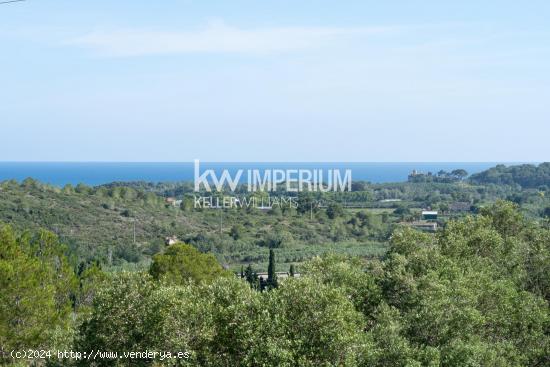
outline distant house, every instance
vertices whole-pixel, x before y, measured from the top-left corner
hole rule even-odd
[[[167,236],[169,237],[165,237],[165,244],[169,246],[175,244],[179,242],[178,238],[175,236]]]
[[[438,216],[438,211],[424,210],[422,212],[422,219],[427,221],[432,220],[437,220]]]
[[[404,224],[416,229],[422,230],[423,231],[434,232],[437,230],[437,226],[438,228],[437,222],[419,221],[413,221],[415,222],[408,223],[404,223]]]
[[[255,208],[258,210],[263,211],[269,211],[273,209],[273,207],[271,206],[260,206]]]
[[[183,200],[177,200],[176,198],[172,197],[167,197],[165,200],[166,203],[171,205],[174,206],[180,206]]]
[[[290,277],[290,273],[288,272],[276,272],[276,275],[278,280],[282,280]],[[268,277],[268,273],[266,272],[259,272],[261,273],[257,273],[258,277],[261,281],[267,281]],[[300,277],[300,274],[295,272],[294,277]]]

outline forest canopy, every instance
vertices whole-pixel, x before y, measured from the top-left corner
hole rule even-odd
[[[76,350],[167,350],[189,352],[189,363],[205,366],[418,366],[426,365],[465,366],[543,366],[549,363],[550,329],[550,227],[525,218],[512,203],[498,202],[475,215],[452,221],[435,235],[406,228],[399,229],[392,235],[389,252],[379,260],[366,261],[360,258],[337,255],[316,257],[302,265],[300,277],[285,279],[275,288],[261,292],[256,290],[244,279],[204,269],[209,278],[197,281],[167,281],[156,275],[155,265],[167,275],[174,271],[180,255],[185,252],[198,257],[187,245],[179,245],[159,258],[149,271],[105,273],[94,264],[73,270],[69,266],[64,247],[51,232],[18,233],[6,225],[0,231],[0,346],[3,352],[15,348],[72,348]],[[61,361],[62,365],[109,366],[154,366],[153,359],[107,359],[94,361]],[[203,258],[196,263],[208,266],[212,259]],[[162,365],[178,365],[174,359]]]
[[[550,182],[550,162],[546,162],[538,165],[527,164],[510,166],[498,165],[497,166],[471,176],[470,180],[475,183],[482,184],[513,185],[519,185],[524,188],[538,188],[541,186],[548,186]]]

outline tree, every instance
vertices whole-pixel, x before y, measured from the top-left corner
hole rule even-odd
[[[294,241],[292,234],[288,231],[283,229],[278,228],[275,230],[264,234],[263,238],[257,243],[261,246],[267,247],[271,249],[277,248],[281,248],[286,247]]]
[[[443,230],[434,237],[408,229],[393,233],[390,251],[382,263],[383,271],[375,282],[380,285],[384,302],[398,311],[401,327],[400,337],[404,337],[414,352],[406,358],[412,358],[422,364],[428,364],[425,359],[435,360],[437,364],[456,366],[469,365],[544,365],[550,339],[545,331],[549,314],[548,305],[542,297],[545,281],[541,275],[548,270],[548,262],[540,259],[548,258],[542,245],[547,241],[539,230],[527,224],[511,203],[498,203],[483,209],[482,215],[449,222]]]
[[[230,236],[235,240],[237,240],[241,238],[244,231],[244,227],[241,225],[236,224],[238,225],[233,225],[230,230]]]
[[[268,365],[257,360],[258,356],[262,354],[264,348],[268,347],[263,341],[263,334],[270,321],[265,308],[261,293],[250,288],[242,281],[233,277],[216,279],[212,284],[204,285],[194,289],[195,303],[192,308],[178,312],[180,316],[175,318],[183,331],[189,325],[198,325],[190,332],[191,341],[189,347],[194,353],[194,365],[219,367],[234,366],[251,366]]]
[[[371,317],[374,309],[378,306],[382,299],[381,291],[379,287],[376,283],[376,278],[370,273],[365,271],[365,263],[361,260],[357,258],[352,258],[341,255],[328,254],[321,257],[317,257],[310,260],[301,266],[301,271],[300,275],[314,278],[321,283],[332,286],[338,289],[353,303],[357,310],[363,313],[367,317]]]
[[[87,265],[79,267],[79,291],[75,301],[75,305],[80,313],[86,313],[90,310],[93,301],[97,293],[105,284],[109,278],[108,274],[102,270],[100,265],[97,261]]]
[[[166,303],[163,298],[158,296],[156,284],[148,274],[123,272],[114,276],[108,285],[100,289],[93,302],[93,309],[90,316],[80,327],[76,346],[79,350],[130,351],[155,350],[163,350],[164,342],[167,338],[164,332],[163,316]],[[141,359],[101,359],[93,362],[97,366],[119,366],[123,365],[142,366],[147,366],[151,364],[151,360]],[[83,366],[89,366],[89,361],[84,360],[79,362]]]
[[[471,182],[485,184],[490,183],[502,185],[519,185],[524,188],[536,188],[542,185],[547,185],[550,181],[550,162],[546,162],[538,165],[525,164],[506,167],[505,165],[498,165],[485,171],[472,175],[470,178]]]
[[[291,264],[290,267],[289,271],[290,277],[294,277],[295,275],[295,268],[294,264]]]
[[[258,276],[256,272],[252,268],[251,264],[249,264],[246,269],[244,273],[244,277],[249,284],[251,288],[258,290],[259,288]]]
[[[231,366],[249,366],[262,365],[255,362],[262,353],[265,343],[258,343],[266,326],[263,320],[267,316],[261,301],[261,294],[251,289],[242,281],[233,277],[216,279],[210,284],[189,284],[181,286],[173,286],[153,281],[148,274],[123,272],[115,275],[97,294],[90,317],[80,327],[76,345],[79,350],[94,350],[126,352],[137,351],[189,352],[189,357],[186,362],[179,359],[166,359],[161,362],[157,356],[156,361],[152,358],[107,358],[93,361],[95,366],[180,366],[186,364],[220,367]],[[91,361],[81,360],[80,365],[89,366]]]
[[[366,191],[368,188],[368,182],[362,181],[353,181],[352,184],[352,191]]]
[[[451,175],[455,178],[459,180],[461,180],[468,176],[468,172],[466,170],[462,169],[456,169],[451,172]]]
[[[405,216],[405,215],[409,215],[411,214],[411,210],[408,207],[400,205],[392,212],[396,215]]]
[[[57,236],[43,230],[34,236],[30,231],[18,236],[10,226],[1,226],[0,231],[0,352],[6,352],[13,349],[30,348],[42,348],[51,349],[68,347],[72,322],[70,316],[72,309],[71,299],[75,292],[76,278],[64,254],[65,249],[58,241]]]
[[[301,193],[298,198],[297,203],[297,209],[298,213],[303,214],[313,214],[313,212],[316,212],[319,206],[319,202],[309,193]]]
[[[92,188],[82,183],[78,183],[75,189],[76,194],[77,193],[82,194],[90,194],[92,189]]]
[[[365,366],[395,367],[402,366],[438,366],[437,360],[431,363],[420,363],[415,352],[415,349],[406,336],[406,325],[401,315],[399,310],[384,303],[382,303],[371,316],[374,320],[372,327],[368,331],[366,336],[370,344],[365,354]]]
[[[330,219],[334,219],[336,218],[344,215],[344,210],[341,204],[340,203],[332,202],[334,203],[329,204],[326,210],[327,215]]]
[[[361,355],[363,348],[367,348],[363,330],[365,323],[361,313],[357,312],[353,305],[341,291],[335,287],[321,283],[310,277],[287,279],[275,290],[263,293],[268,313],[263,324],[264,336],[261,340],[265,346],[262,352],[262,362],[256,365],[291,366],[351,366],[360,365]]]
[[[525,219],[518,210],[518,205],[502,200],[497,200],[494,204],[481,210],[482,215],[490,219],[492,223],[492,227],[505,237],[516,235],[525,227]]]
[[[74,189],[72,185],[71,184],[67,184],[63,187],[62,192],[63,193],[69,195],[74,193]]]
[[[164,254],[159,254],[155,255],[149,271],[154,279],[163,281],[174,284],[184,284],[190,281],[199,283],[204,282],[209,283],[219,277],[227,277],[232,275],[223,268],[212,254],[203,254],[190,245],[179,243],[169,247]]]
[[[276,271],[276,264],[275,253],[273,249],[270,249],[269,254],[268,275],[267,281],[267,285],[269,289],[276,288],[278,287],[278,281]]]

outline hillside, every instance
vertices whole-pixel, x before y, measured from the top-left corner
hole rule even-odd
[[[153,193],[122,186],[91,188],[81,184],[75,188],[68,186],[62,189],[28,179],[20,184],[14,181],[7,181],[0,184],[0,221],[22,230],[48,229],[55,233],[69,246],[77,261],[99,260],[107,265],[128,267],[130,263],[147,265],[152,255],[163,250],[165,238],[171,236],[192,244],[201,250],[213,252],[223,264],[236,266],[251,263],[261,266],[267,261],[269,247],[281,248],[282,265],[304,260],[326,251],[363,256],[377,256],[385,252],[385,245],[379,243],[388,237],[391,223],[382,223],[381,217],[372,215],[362,216],[347,212],[330,220],[324,211],[316,211],[313,217],[301,214],[294,210],[273,210],[268,212],[256,210],[195,210],[185,207],[176,207],[167,203],[164,198]]]
[[[55,233],[69,246],[75,262],[97,260],[109,267],[123,268],[148,266],[152,255],[164,250],[166,237],[174,236],[204,252],[212,252],[222,264],[236,270],[242,265],[252,264],[265,271],[269,248],[278,248],[282,269],[287,268],[292,263],[300,263],[316,255],[329,252],[366,257],[379,256],[385,252],[390,234],[399,223],[417,221],[423,208],[438,210],[440,225],[451,218],[477,212],[482,207],[500,199],[514,201],[527,216],[534,218],[548,216],[550,212],[550,196],[544,186],[535,189],[499,184],[481,184],[470,182],[428,183],[414,182],[383,184],[355,183],[353,192],[304,194],[298,198],[301,206],[298,210],[277,208],[267,211],[252,209],[196,210],[192,204],[192,186],[188,183],[116,183],[95,187],[83,185],[58,187],[43,184],[30,178],[20,183],[13,181],[0,182],[0,221],[22,230],[47,229]],[[181,205],[174,206],[167,202],[168,197],[185,198]],[[549,164],[544,164],[537,167],[537,172],[543,172]],[[494,171],[503,171],[501,167],[495,167]],[[513,168],[519,172],[522,166]]]
[[[485,171],[475,174],[470,177],[470,181],[477,184],[517,185],[518,185],[524,188],[538,188],[542,186],[550,187],[550,162],[546,162],[538,165],[527,164],[510,166],[498,165]]]

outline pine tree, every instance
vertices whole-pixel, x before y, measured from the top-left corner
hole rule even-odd
[[[268,274],[267,284],[269,288],[277,288],[278,286],[278,282],[276,272],[276,263],[274,251],[273,249],[270,249],[269,257]]]
[[[52,342],[54,335],[58,343],[67,343],[70,337],[72,302],[71,300],[76,291],[77,281],[73,270],[64,254],[64,248],[58,241],[57,237],[51,233],[43,231],[33,236],[29,232],[19,235],[9,226],[0,226],[0,351],[21,348],[37,348]],[[0,353],[0,365],[5,357]]]
[[[294,277],[295,275],[295,269],[294,264],[291,264],[290,267],[289,274],[290,272],[290,277]]]

